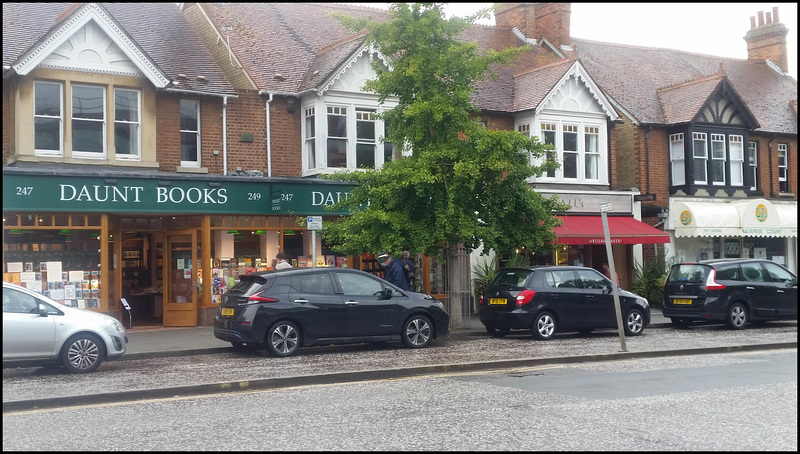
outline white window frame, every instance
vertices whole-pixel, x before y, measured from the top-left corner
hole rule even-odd
[[[70,96],[71,101],[70,108],[70,123],[72,139],[72,155],[75,158],[92,159],[105,159],[107,155],[107,122],[106,118],[107,114],[107,87],[103,86],[87,84],[72,84]],[[95,89],[101,91],[102,108],[101,106],[102,118],[98,119],[78,116],[75,113],[76,104],[75,90],[82,88]],[[83,121],[87,124],[99,123],[101,136],[100,139],[101,147],[101,151],[96,151],[76,150],[75,142],[77,137],[76,130],[76,124],[81,124]]]
[[[180,131],[181,141],[180,139],[181,149],[180,153],[181,159],[181,167],[192,168],[201,168],[201,132],[200,101],[191,99],[181,99],[180,102],[181,106],[179,115],[182,117],[183,105],[184,103],[188,104],[190,103],[194,105],[196,122],[196,129],[184,129],[182,122],[179,118],[180,124]],[[186,160],[183,159],[183,139],[184,135],[191,135],[195,136],[197,153],[196,160],[192,161]]]
[[[376,115],[377,109],[373,108],[355,107],[355,119],[356,129],[355,136],[356,140],[355,161],[355,168],[376,169],[381,158],[378,155],[379,134]],[[362,167],[359,163],[359,149],[365,147],[371,149],[372,166]],[[360,134],[360,130],[363,125],[371,125],[373,133],[373,138],[364,137]]]
[[[727,181],[726,179],[725,170],[727,162],[726,143],[726,138],[724,134],[711,133],[711,180],[713,185],[725,185]]]
[[[672,175],[672,185],[686,185],[685,146],[684,133],[677,133],[669,135],[670,145],[670,159]]]
[[[354,163],[351,167],[351,161],[348,157],[349,143],[349,134],[351,117],[349,114],[350,109],[346,106],[331,104],[327,104],[325,112],[325,148],[324,159],[325,167],[338,169],[347,168],[355,168]],[[331,154],[330,147],[333,141],[344,144],[345,162],[345,166],[332,166],[330,160]],[[329,120],[331,116],[344,117],[345,125],[342,135],[332,135],[330,129],[330,124]]]
[[[751,190],[757,190],[758,180],[758,142],[754,141],[749,141],[748,147],[749,146],[748,163],[750,174],[751,172],[752,180]]]
[[[733,186],[744,186],[744,150],[743,135],[729,135],[728,138],[729,143],[730,167],[730,184]]]
[[[601,169],[600,160],[601,156],[600,149],[600,135],[599,126],[588,125],[584,125],[584,134],[583,138],[584,150],[584,181],[599,181],[600,169]],[[595,150],[590,150],[588,139],[593,136],[595,137]],[[594,168],[594,172],[596,172],[596,176],[592,177],[589,175],[592,168]]]
[[[778,167],[778,171],[779,191],[782,193],[789,193],[788,180],[788,145],[785,143],[778,143],[777,147]]]
[[[304,151],[303,164],[303,168],[311,170],[317,170],[319,163],[318,154],[317,156],[316,135],[317,128],[316,125],[316,109],[313,105],[303,109],[304,114],[303,123]]]
[[[692,135],[693,140],[692,145],[693,166],[694,182],[696,184],[708,184],[708,168],[707,163],[708,159],[707,142],[707,134],[702,132],[693,132]],[[698,178],[698,164],[703,171],[702,179]],[[698,151],[697,142],[702,143],[702,149]]]
[[[140,90],[129,89],[125,88],[114,88],[114,99],[115,103],[114,116],[114,129],[115,151],[115,159],[123,161],[141,161],[141,100],[142,98]],[[135,119],[121,120],[117,118],[117,111],[116,107],[119,102],[117,95],[123,93],[132,93],[136,95],[136,102]],[[131,141],[135,143],[135,152],[127,153],[119,153],[118,148],[119,135],[117,133],[117,126],[125,126],[135,131],[131,136]],[[134,147],[132,142],[130,145],[132,151]]]
[[[554,115],[543,115],[533,122],[535,128],[534,133],[544,145],[552,141],[546,136],[550,136],[554,141],[554,149],[535,161],[533,165],[542,165],[548,158],[560,163],[560,167],[554,171],[546,173],[532,180],[538,182],[556,182],[574,184],[608,184],[608,177],[607,160],[608,154],[605,124],[599,119],[592,118],[558,117]],[[576,169],[575,177],[565,178],[565,166],[566,158],[570,154],[574,156]],[[575,151],[564,151],[564,133],[576,133]],[[593,155],[597,162],[597,178],[587,178],[587,160]],[[587,153],[587,133],[597,134],[597,150],[593,153]]]
[[[64,84],[59,82],[39,81],[34,81],[33,112],[33,123],[34,139],[33,137],[34,148],[36,145],[36,123],[37,119],[48,120],[57,120],[58,124],[58,136],[57,149],[43,149],[35,148],[34,152],[35,156],[58,157],[63,157],[64,135]],[[58,116],[37,114],[36,101],[36,91],[39,86],[58,86]]]

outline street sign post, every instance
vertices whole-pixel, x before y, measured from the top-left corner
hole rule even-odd
[[[610,279],[612,283],[612,289],[621,347],[620,352],[627,352],[624,332],[624,328],[621,311],[615,267],[613,256],[613,250],[611,244],[610,233],[607,216],[607,212],[611,211],[612,207],[610,203],[604,203],[600,205],[603,228],[610,273]]]
[[[322,216],[307,216],[307,228],[312,231],[312,267],[317,267],[316,252],[316,231],[322,229]]]

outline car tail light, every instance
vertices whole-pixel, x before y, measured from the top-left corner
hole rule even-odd
[[[706,290],[721,290],[727,287],[726,286],[715,281],[716,271],[712,269],[710,272],[706,282]]]
[[[277,302],[280,300],[273,298],[260,296],[261,294],[259,293],[248,297],[248,304],[257,303],[273,302]]]
[[[527,289],[521,292],[516,298],[516,305],[521,306],[530,303],[535,295],[535,291]]]
[[[480,296],[479,303],[481,306],[484,305],[484,297],[482,293]]]

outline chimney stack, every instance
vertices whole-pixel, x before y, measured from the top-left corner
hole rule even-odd
[[[778,7],[773,7],[772,13],[766,13],[766,23],[763,10],[758,12],[758,26],[755,25],[755,17],[750,18],[751,27],[744,37],[747,44],[748,60],[754,61],[769,60],[779,67],[785,73],[788,69],[788,54],[786,41],[786,37],[788,33],[786,26],[778,21]]]
[[[495,3],[495,22],[497,26],[506,27],[516,27],[528,38],[538,40],[545,38],[558,48],[571,45],[570,28],[571,3]]]

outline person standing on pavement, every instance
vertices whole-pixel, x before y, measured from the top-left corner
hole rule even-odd
[[[603,273],[608,279],[613,281],[611,277],[611,273],[610,268],[608,264],[604,262],[602,265],[602,271]],[[618,287],[619,285],[619,278],[617,273],[615,273],[616,275],[616,281]]]
[[[402,289],[408,291],[409,289],[408,284],[408,280],[405,278],[403,265],[400,260],[394,260],[388,252],[382,252],[377,256],[377,260],[380,265],[384,267],[384,279]]]
[[[407,250],[403,250],[402,255],[403,268],[404,274],[408,283],[409,290],[414,291],[415,287],[414,284],[415,270],[416,272],[414,262],[410,258],[410,252]]]
[[[286,260],[286,256],[283,252],[279,252],[276,256],[276,257],[278,261],[276,265],[275,264],[275,269],[279,270],[292,268],[292,265]]]

